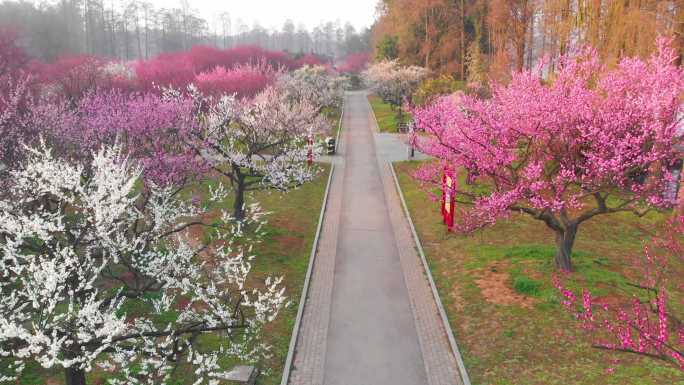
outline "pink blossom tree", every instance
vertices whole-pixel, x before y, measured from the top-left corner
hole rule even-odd
[[[101,78],[101,69],[107,62],[103,59],[98,57],[86,55],[78,55],[74,56],[66,56],[59,58],[56,62],[48,64],[44,63],[36,65],[34,70],[37,71],[39,79],[42,83],[50,87],[53,94],[57,96],[62,97],[74,103],[88,92],[96,89]]]
[[[371,52],[361,52],[357,53],[351,54],[345,57],[342,62],[337,68],[340,73],[361,73],[367,67],[370,62],[371,56]]]
[[[427,182],[439,183],[443,166],[465,174],[467,182],[456,188],[457,202],[464,207],[455,229],[467,232],[492,224],[513,212],[525,213],[547,225],[556,235],[557,253],[555,261],[558,268],[571,271],[571,252],[580,224],[598,215],[627,211],[643,214],[646,209],[670,207],[676,197],[672,194],[673,176],[669,169],[679,165],[681,133],[678,129],[678,118],[681,108],[680,96],[684,90],[683,69],[675,65],[676,53],[664,40],[659,40],[659,51],[648,60],[624,59],[613,69],[603,68],[594,50],[588,50],[581,56],[563,59],[550,79],[544,81],[539,73],[525,72],[514,74],[510,85],[494,85],[492,99],[481,99],[475,96],[443,97],[432,104],[414,111],[417,128],[425,133],[412,138],[419,150],[440,160],[440,164],[423,168],[415,176]]]
[[[139,61],[134,65],[140,89],[146,91],[153,91],[161,87],[172,87],[178,89],[183,89],[193,82],[199,76],[201,80],[206,80],[205,86],[209,88],[209,77],[213,77],[221,83],[225,83],[221,78],[230,75],[230,69],[239,66],[247,66],[241,69],[247,69],[251,66],[260,68],[267,67],[290,70],[301,66],[283,52],[269,51],[253,46],[243,46],[225,50],[204,46],[196,46],[188,51],[161,54],[153,59],[145,61]],[[220,66],[224,69],[216,69]]]
[[[323,61],[317,56],[313,54],[307,54],[302,56],[296,60],[296,66],[300,67],[307,66],[316,66],[323,65]]]
[[[639,272],[639,280],[630,284],[636,291],[632,297],[608,303],[602,299],[594,296],[585,288],[580,295],[566,287],[564,276],[555,278],[555,283],[562,296],[563,305],[578,321],[581,329],[588,333],[596,348],[636,354],[672,363],[684,372],[684,315],[679,307],[672,304],[671,297],[681,298],[682,290],[681,282],[671,280],[681,272],[675,267],[684,260],[684,241],[682,237],[684,230],[684,216],[678,215],[668,221],[663,233],[653,239],[652,244],[644,249],[644,257],[635,264],[635,271]]]
[[[54,137],[56,127],[63,127],[70,123],[70,114],[67,103],[60,100],[53,100],[43,97],[32,89],[34,85],[32,77],[23,77],[13,78],[9,76],[0,79],[0,89],[5,90],[0,93],[0,170],[16,166],[23,158],[23,144],[35,144],[37,139],[41,137],[48,138]]]
[[[184,53],[164,53],[150,60],[144,61],[140,61],[135,64],[135,70],[139,86],[142,91],[149,92],[153,91],[159,87],[172,87],[180,89],[184,88],[193,81],[195,74],[195,70],[192,63]]]
[[[309,150],[308,137],[327,128],[328,122],[317,109],[306,101],[293,101],[283,92],[273,87],[269,87],[254,97],[240,99],[233,96],[225,96],[217,103],[211,106],[207,114],[201,119],[204,147],[197,149],[215,171],[224,176],[230,181],[234,194],[233,216],[239,221],[244,217],[245,203],[245,194],[249,191],[261,189],[271,189],[286,190],[298,186],[312,179],[316,173],[316,168],[307,164]],[[313,152],[319,152],[319,148],[312,148]]]

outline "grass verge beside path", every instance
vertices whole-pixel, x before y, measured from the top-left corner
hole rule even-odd
[[[256,383],[260,385],[274,385],[280,382],[298,309],[301,294],[308,266],[311,249],[313,242],[330,169],[330,165],[320,165],[322,171],[316,180],[288,193],[262,192],[255,194],[254,198],[260,202],[263,208],[270,212],[266,228],[267,238],[256,249],[257,260],[252,271],[256,276],[281,275],[285,276],[286,295],[291,302],[290,306],[282,311],[277,318],[264,332],[265,342],[273,346],[273,356],[269,362],[264,363],[273,373],[268,377],[260,377]]]
[[[418,162],[403,162],[395,164],[400,184],[461,351],[473,385],[540,385],[637,384],[641,385],[684,384],[684,377],[680,371],[662,362],[630,354],[601,351],[591,347],[591,342],[561,305],[552,281],[555,248],[553,234],[540,222],[523,215],[512,215],[510,219],[471,235],[447,234],[441,222],[438,203],[431,200],[408,174]],[[661,223],[663,215],[651,214],[641,219],[627,213],[598,217],[587,222],[580,227],[574,255],[576,270],[567,280],[570,288],[588,287],[594,294],[606,299],[629,298],[630,288],[625,284],[634,280],[630,259],[642,253],[642,241],[650,238],[649,231]]]
[[[368,97],[369,102],[377,120],[379,132],[384,133],[398,133],[398,125],[396,111],[392,109],[390,105],[382,101],[380,97],[374,94],[370,94]],[[404,119],[407,119],[407,114],[404,114]]]

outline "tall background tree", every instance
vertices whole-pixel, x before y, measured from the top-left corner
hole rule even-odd
[[[425,66],[437,73],[445,73],[466,81],[469,72],[468,49],[476,44],[482,55],[482,68],[487,70],[488,78],[509,81],[511,70],[531,69],[544,57],[557,58],[588,44],[596,48],[602,60],[614,65],[623,57],[637,56],[645,58],[655,51],[655,38],[661,35],[675,38],[680,59],[684,48],[684,3],[676,0],[418,0],[381,0],[378,7],[379,18],[373,29],[373,44],[380,59],[385,58],[381,53],[386,51],[388,38],[396,45],[398,58],[408,64]]]

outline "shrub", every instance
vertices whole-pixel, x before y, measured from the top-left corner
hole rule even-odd
[[[536,296],[540,294],[542,283],[525,276],[516,276],[513,281],[513,288],[519,293],[529,296]]]
[[[424,80],[413,95],[413,103],[419,106],[424,106],[437,97],[447,94],[451,94],[465,89],[465,84],[463,81],[457,80],[452,76],[446,75],[439,76],[441,77]]]

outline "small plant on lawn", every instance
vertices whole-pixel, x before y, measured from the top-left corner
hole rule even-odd
[[[630,298],[623,298],[619,301],[606,302],[604,298],[594,297],[589,290],[583,289],[580,296],[565,287],[562,275],[555,278],[555,283],[563,298],[562,304],[578,319],[580,327],[591,335],[593,342],[593,347],[636,354],[674,364],[684,372],[684,314],[681,310],[681,306],[674,306],[669,299],[675,295],[681,299],[682,289],[680,282],[670,280],[681,275],[681,264],[684,260],[684,241],[682,237],[684,230],[684,216],[678,215],[667,222],[664,232],[654,238],[651,245],[644,248],[644,255],[634,266],[639,273],[639,280],[630,284],[637,292]]]
[[[242,360],[257,360],[269,351],[259,340],[260,329],[276,317],[285,301],[279,279],[268,278],[261,289],[249,289],[247,285],[252,259],[252,246],[259,238],[262,215],[254,206],[247,211],[242,222],[236,224],[225,211],[220,224],[211,226],[215,238],[210,245],[190,237],[187,230],[192,226],[209,226],[195,219],[204,213],[197,205],[178,199],[181,187],[149,185],[142,192],[135,188],[143,170],[123,156],[121,146],[104,147],[82,162],[70,162],[55,158],[49,149],[44,146],[28,150],[24,165],[8,173],[11,180],[8,195],[0,201],[0,356],[5,366],[0,382],[14,382],[34,361],[46,368],[64,369],[66,385],[85,385],[87,373],[97,367],[111,373],[110,384],[149,384],[168,383],[171,374],[180,365],[191,365],[196,382],[215,384],[225,378],[226,370],[219,365],[219,358],[234,356]],[[227,333],[231,339],[210,351],[204,346],[199,350],[194,346],[199,336],[215,332]],[[223,196],[218,188],[211,193],[212,199],[221,200]],[[256,232],[244,233],[243,228],[249,221]],[[151,310],[142,312],[131,310],[140,306]]]
[[[422,82],[413,95],[413,103],[418,106],[423,106],[433,101],[439,97],[445,95],[453,94],[464,90],[465,86],[464,82],[457,80],[452,76],[447,75],[443,75],[433,79],[428,79]]]
[[[444,166],[465,174],[467,183],[456,186],[457,203],[464,206],[455,229],[466,233],[491,224],[513,212],[525,213],[547,225],[556,235],[557,251],[555,261],[558,269],[572,270],[571,255],[579,225],[598,215],[627,211],[642,215],[649,209],[671,207],[676,197],[677,169],[681,156],[679,122],[681,107],[680,95],[684,92],[684,70],[675,64],[677,54],[665,40],[659,40],[659,50],[648,61],[632,58],[623,59],[616,68],[608,70],[601,64],[596,52],[590,49],[573,58],[563,58],[550,79],[542,80],[541,73],[529,72],[514,73],[510,85],[494,85],[492,99],[482,99],[475,96],[443,97],[431,105],[413,111],[417,128],[428,135],[417,135],[413,140],[419,150],[440,160],[424,167],[414,175],[427,183],[440,185]]]
[[[542,287],[542,283],[538,281],[532,279],[525,276],[518,276],[513,279],[513,288],[518,292],[525,295],[531,296],[535,296],[539,295]]]

